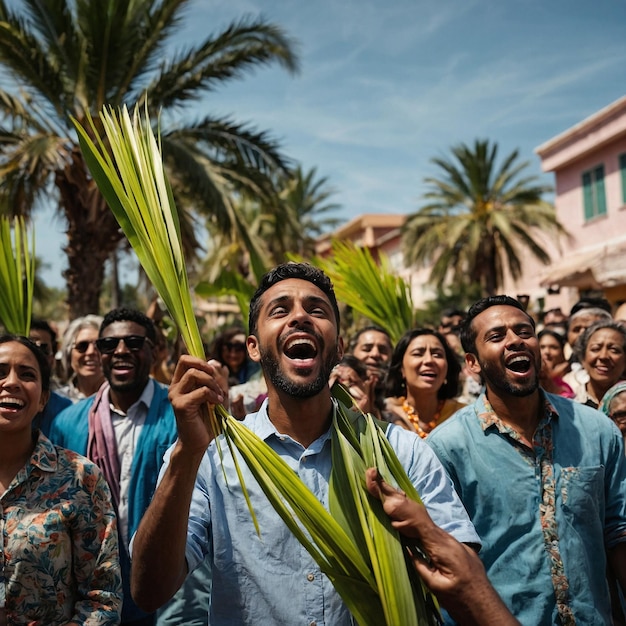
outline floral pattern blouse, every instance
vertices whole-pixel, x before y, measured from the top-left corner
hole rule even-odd
[[[116,521],[108,486],[98,468],[84,457],[68,450],[54,446],[42,433],[36,433],[37,442],[30,460],[18,473],[4,494],[0,494],[0,529],[3,537],[0,546],[0,613],[5,611],[8,625],[53,626],[64,624],[97,625],[119,625],[122,594]]]

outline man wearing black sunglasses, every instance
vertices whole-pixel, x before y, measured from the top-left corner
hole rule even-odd
[[[129,589],[130,573],[129,542],[153,494],[164,453],[176,438],[176,424],[166,388],[150,378],[156,334],[152,320],[142,313],[133,309],[119,308],[111,311],[105,316],[100,328],[96,346],[101,355],[103,370],[108,384],[103,385],[97,393],[60,413],[52,425],[50,438],[53,442],[76,451],[88,457],[101,468],[110,486],[117,513],[124,596],[121,624],[131,626],[150,626],[155,623],[155,616],[144,612],[132,601]]]

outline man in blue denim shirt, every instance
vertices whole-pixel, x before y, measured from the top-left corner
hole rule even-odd
[[[213,626],[225,624],[310,624],[340,626],[352,624],[352,617],[324,574],[279,517],[244,464],[239,462],[262,533],[257,536],[228,448],[221,444],[222,458],[201,417],[202,404],[223,402],[225,397],[216,363],[183,356],[178,364],[169,393],[177,417],[179,440],[170,450],[155,496],[134,539],[132,592],[138,603],[151,611],[169,598],[190,571],[207,555],[212,564],[213,582],[209,623]],[[334,406],[328,385],[329,374],[344,352],[339,333],[339,313],[331,283],[321,271],[304,264],[283,264],[265,276],[251,303],[248,345],[249,357],[261,363],[268,386],[268,397],[258,413],[247,416],[244,424],[268,443],[292,468],[326,507],[331,466],[329,426]],[[388,438],[418,489],[432,518],[460,541],[474,544],[479,540],[438,459],[416,435],[390,425]]]
[[[533,321],[517,301],[504,295],[482,299],[471,307],[460,333],[470,371],[481,376],[487,391],[472,405],[461,410],[433,432],[427,441],[445,466],[484,544],[480,554],[491,582],[514,615],[526,626],[585,624],[612,624],[606,572],[608,558],[623,589],[626,582],[626,467],[623,444],[619,431],[604,415],[588,407],[541,391],[538,382],[541,361]]]

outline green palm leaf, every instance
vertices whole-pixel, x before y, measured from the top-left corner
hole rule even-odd
[[[422,587],[412,584],[409,574],[414,569],[397,566],[404,561],[404,549],[378,501],[369,497],[364,486],[365,468],[371,463],[381,467],[385,478],[398,485],[409,479],[398,476],[395,480],[389,470],[393,467],[406,477],[400,465],[387,459],[386,455],[394,456],[379,429],[364,425],[364,416],[353,422],[349,421],[338,406],[333,424],[334,491],[347,503],[341,523],[319,501],[281,457],[254,433],[227,413],[223,406],[217,406],[214,411],[208,411],[212,432],[221,433],[216,442],[220,456],[223,444],[229,448],[235,462],[237,474],[257,530],[261,535],[237,459],[242,457],[277,513],[328,577],[358,622],[366,626],[385,624],[399,626],[435,624],[436,615],[424,601],[416,603],[414,590]],[[181,333],[191,354],[204,358],[200,336],[191,305],[191,299],[181,246],[177,213],[163,168],[158,142],[152,133],[147,112],[143,123],[137,107],[132,118],[125,109],[116,114],[112,109],[103,112],[101,120],[106,140],[100,136],[92,119],[87,130],[75,121],[84,156],[94,178],[134,249],[146,273],[159,293]],[[362,446],[371,453],[365,457],[360,450],[362,441],[372,441]]]
[[[8,332],[25,336],[29,335],[32,307],[35,273],[35,247],[34,228],[31,232],[30,247],[28,232],[23,219],[18,217],[14,218],[12,228],[10,219],[5,216],[0,216],[0,294],[0,321]]]
[[[345,303],[387,331],[395,344],[408,328],[412,328],[414,324],[414,310],[410,287],[406,281],[394,272],[387,257],[382,253],[377,263],[367,248],[361,248],[350,242],[336,241],[332,245],[333,256],[323,259],[317,258],[312,261],[324,271],[332,280],[338,300]]]
[[[424,625],[437,624],[439,619],[438,605],[434,597],[426,588],[408,560],[406,551],[399,535],[384,512],[381,502],[369,496],[364,483],[365,470],[369,467],[376,467],[384,479],[402,488],[406,486],[408,496],[419,502],[420,498],[386,438],[380,425],[369,415],[364,415],[354,406],[354,402],[346,391],[337,385],[333,390],[334,395],[340,400],[337,406],[333,435],[333,462],[330,485],[329,502],[331,513],[349,533],[355,543],[370,559],[387,624],[415,624]],[[353,409],[348,411],[341,400],[349,402]]]

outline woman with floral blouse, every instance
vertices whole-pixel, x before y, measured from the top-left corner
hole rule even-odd
[[[0,339],[0,542],[0,624],[50,626],[63,625],[118,625],[122,597],[115,516],[108,487],[98,468],[84,457],[54,445],[40,432],[31,430],[31,422],[44,407],[49,394],[50,374],[46,358],[31,341],[23,337],[4,335]]]

